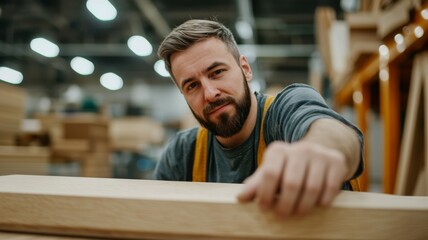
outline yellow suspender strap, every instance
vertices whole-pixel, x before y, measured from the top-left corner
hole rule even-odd
[[[195,153],[193,167],[192,177],[192,181],[197,182],[206,182],[207,160],[208,155],[207,151],[208,141],[208,130],[204,128],[200,127],[197,134],[196,140]],[[264,121],[264,116],[266,111],[272,102],[274,98],[273,96],[267,96],[264,107],[262,116],[262,120],[260,130],[258,149],[258,155],[257,157],[258,165],[260,165],[263,157],[264,150],[266,149],[266,145],[264,141],[263,127]]]
[[[259,140],[257,157],[258,167],[262,165],[261,164],[263,160],[263,155],[265,151],[266,147],[266,144],[264,140],[264,124],[265,114],[269,106],[270,106],[274,99],[274,96],[267,96],[265,102],[262,116],[260,128]]]
[[[361,191],[360,186],[359,178],[354,178],[356,179],[351,179],[350,182],[353,191]]]
[[[193,166],[192,179],[193,182],[206,182],[207,157],[208,141],[208,131],[206,128],[200,127],[197,134],[196,141],[195,153]]]

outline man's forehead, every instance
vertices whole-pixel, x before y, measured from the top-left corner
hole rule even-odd
[[[188,74],[188,72],[199,71],[203,71],[209,68],[212,64],[216,62],[220,62],[226,64],[233,59],[233,55],[228,51],[224,43],[217,39],[213,41],[208,39],[204,42],[199,42],[185,50],[181,52],[177,52],[171,55],[170,61],[171,63],[171,70],[176,78],[176,73],[184,74]],[[219,41],[224,46],[222,46],[214,41]]]

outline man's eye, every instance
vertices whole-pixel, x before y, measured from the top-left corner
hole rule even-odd
[[[223,69],[218,69],[214,71],[210,74],[210,77],[214,78],[215,77],[221,76],[225,70]]]
[[[224,70],[223,69],[219,69],[214,71],[214,75],[218,75],[222,73]]]
[[[193,83],[189,83],[187,86],[187,89],[188,91],[194,89],[197,85],[197,83],[195,82],[191,82]]]

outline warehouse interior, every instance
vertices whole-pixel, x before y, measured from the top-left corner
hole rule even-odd
[[[169,76],[156,53],[164,37],[175,27],[189,19],[215,19],[224,24],[233,32],[242,54],[249,59],[254,75],[251,85],[252,90],[274,95],[292,83],[308,84],[321,93],[329,106],[359,127],[365,135],[365,171],[360,181],[364,191],[390,193],[404,195],[428,195],[428,166],[426,147],[428,132],[426,127],[428,68],[427,40],[428,22],[428,3],[424,0],[319,0],[309,1],[287,0],[225,0],[207,1],[185,0],[178,1],[158,0],[74,0],[0,0],[0,117],[0,175],[23,174],[149,179],[166,143],[178,131],[197,125],[183,97]]]

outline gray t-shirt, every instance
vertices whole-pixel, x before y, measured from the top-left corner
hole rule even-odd
[[[312,122],[321,118],[331,118],[339,120],[354,129],[358,135],[361,146],[361,156],[363,156],[363,136],[361,131],[341,116],[328,107],[321,95],[309,86],[302,84],[293,84],[284,89],[277,95],[266,113],[264,123],[264,136],[266,145],[274,141],[279,141],[294,142],[300,140],[307,132]],[[248,139],[241,145],[233,149],[225,148],[217,141],[213,134],[209,133],[208,143],[207,182],[241,183],[255,171],[257,167],[257,151],[262,112],[266,98],[264,94],[256,93],[258,108],[256,126]],[[193,128],[177,133],[174,138],[170,140],[155,170],[154,177],[159,180],[192,181],[192,175],[193,163],[196,139],[198,128]],[[361,157],[360,163],[357,171],[353,177],[359,176],[363,170],[363,157]],[[350,189],[349,183],[345,183],[342,189]]]

